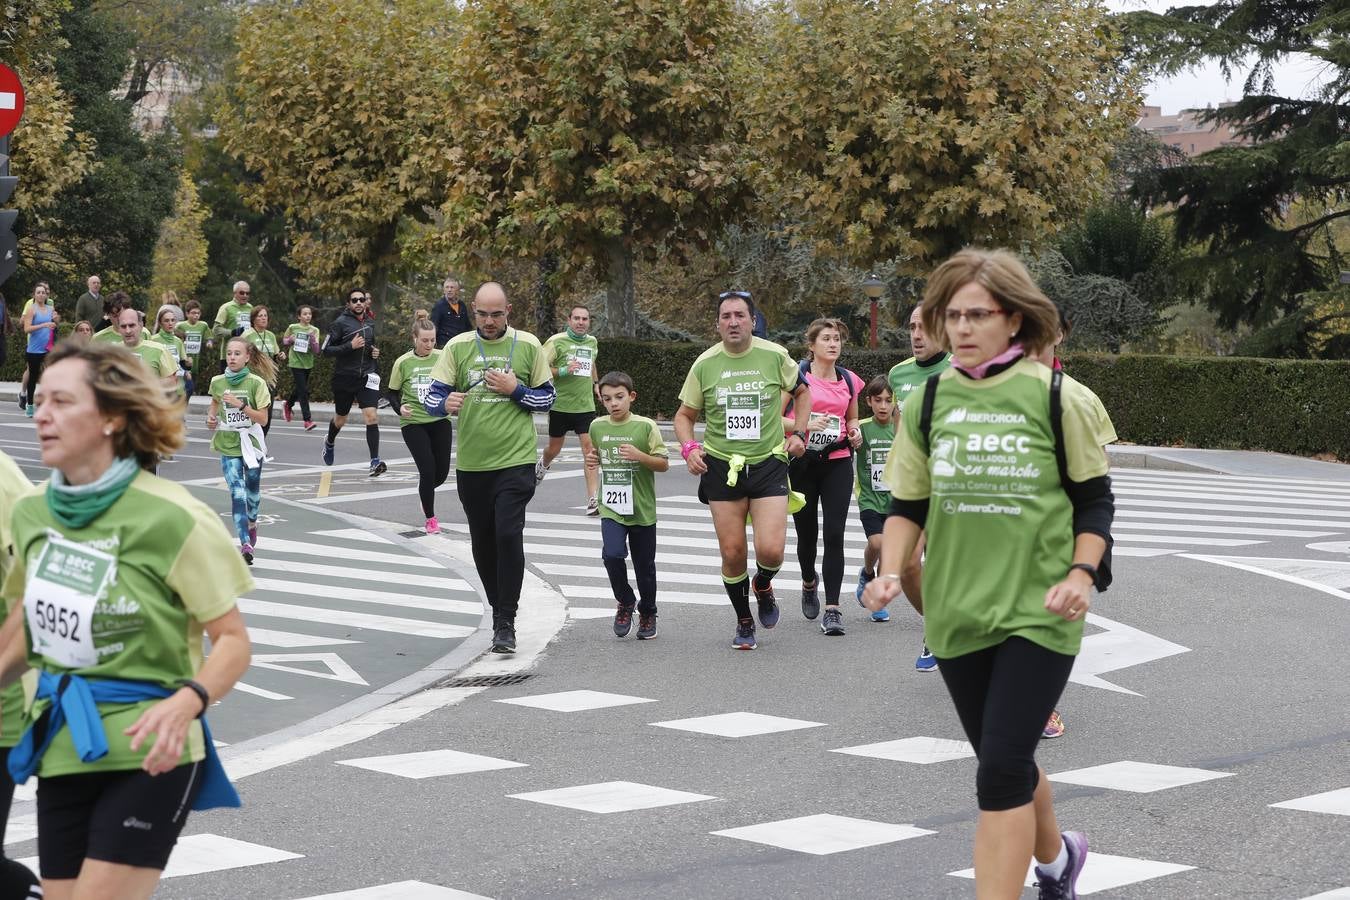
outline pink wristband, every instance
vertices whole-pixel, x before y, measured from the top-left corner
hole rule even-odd
[[[690,454],[694,449],[701,449],[702,445],[696,441],[692,440],[682,444],[681,449],[682,457],[687,461]]]

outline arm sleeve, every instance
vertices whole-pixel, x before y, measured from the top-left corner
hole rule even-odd
[[[511,395],[511,400],[529,412],[541,412],[548,411],[552,406],[556,397],[556,389],[550,380],[537,387],[527,387],[521,382]]]
[[[920,500],[903,500],[893,497],[889,511],[889,515],[903,517],[917,524],[920,529],[925,528],[930,502],[927,498]]]
[[[447,415],[445,404],[450,393],[454,391],[453,355],[448,344],[433,367],[431,374],[432,382],[423,401],[423,407],[429,415],[439,417]]]
[[[1109,476],[1104,475],[1081,482],[1071,482],[1067,487],[1067,492],[1073,507],[1073,527],[1075,536],[1086,533],[1095,534],[1106,540],[1110,540],[1110,531],[1114,515],[1114,499]]]
[[[255,584],[244,562],[219,519],[203,507],[192,511],[195,522],[166,578],[166,584],[181,598],[185,608],[198,622],[209,622],[227,613],[236,606],[236,600],[254,589]]]

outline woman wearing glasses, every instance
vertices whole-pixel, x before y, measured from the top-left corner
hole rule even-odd
[[[1085,391],[1070,382],[1062,385],[1059,423],[1051,418],[1052,372],[1030,358],[1057,339],[1058,313],[1015,256],[1007,252],[966,249],[939,266],[929,280],[923,304],[924,328],[954,355],[952,367],[909,397],[885,476],[894,498],[884,534],[880,573],[863,594],[868,608],[881,609],[900,593],[900,569],[925,527],[929,542],[923,584],[925,636],[978,760],[976,793],[980,810],[973,855],[980,898],[1018,898],[1033,854],[1041,898],[1073,898],[1088,848],[1081,833],[1059,831],[1048,781],[1033,757],[1043,729],[1066,683],[1081,642],[1084,620],[1114,512],[1106,456],[1094,433],[1093,409]],[[1067,478],[1061,480],[1056,448],[1062,448]]]

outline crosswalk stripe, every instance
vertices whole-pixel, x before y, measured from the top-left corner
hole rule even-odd
[[[1181,508],[1133,510],[1116,508],[1116,520],[1141,519],[1162,519],[1169,520],[1183,518],[1189,522],[1202,522],[1233,523],[1324,527],[1350,530],[1350,520],[1332,520],[1305,518],[1282,519],[1265,516],[1246,516],[1201,514],[1193,512],[1194,507]]]
[[[327,637],[261,628],[249,626],[247,630],[251,644],[290,649],[297,648],[362,643],[348,639]]]
[[[1115,542],[1130,541],[1141,541],[1159,544],[1228,547],[1249,546],[1265,543],[1264,541],[1202,537],[1164,536],[1148,534],[1138,535],[1130,533],[1122,533],[1112,528],[1112,535]]]
[[[1236,485],[1268,486],[1300,485],[1342,492],[1350,492],[1350,482],[1333,482],[1326,479],[1309,479],[1263,476],[1219,475],[1211,473],[1167,471],[1166,481],[1178,483],[1205,483],[1209,482]],[[1114,481],[1117,476],[1125,476],[1131,478],[1159,478],[1159,470],[1126,468],[1113,468],[1111,474]]]
[[[284,559],[271,559],[262,555],[255,557],[254,568],[270,571],[334,577],[342,581],[371,581],[386,585],[396,581],[401,586],[427,588],[438,591],[451,591],[472,592],[473,588],[463,579],[450,578],[383,570],[357,568],[341,565],[314,563]],[[314,593],[319,593],[323,588],[315,584]],[[265,554],[267,548],[265,544],[259,551]]]
[[[724,593],[711,593],[701,594],[688,592],[659,590],[657,597],[658,603],[672,602],[699,605],[722,606],[730,603]],[[613,604],[614,598],[608,588],[565,584],[560,587],[564,595],[570,599],[595,601]]]
[[[656,556],[658,566],[665,565],[673,568],[687,566],[720,566],[720,558],[715,540],[707,554],[690,554],[667,552],[658,550]],[[535,544],[527,542],[525,546],[527,557],[542,556],[552,556],[568,559],[577,559],[576,547],[556,545]],[[801,573],[796,562],[785,558],[780,571],[787,573]],[[861,562],[862,554],[860,550],[853,551],[845,550],[845,561]],[[604,568],[599,568],[600,576],[605,576]],[[793,550],[792,545],[788,545],[787,550]]]
[[[1179,485],[1172,482],[1159,480],[1123,479],[1112,479],[1112,487],[1134,490],[1140,489],[1175,490],[1180,487],[1185,489],[1248,496],[1273,495],[1292,498],[1316,500],[1325,499],[1350,499],[1350,490],[1336,491],[1329,489],[1291,488],[1272,484],[1255,491],[1256,486],[1233,485],[1229,483]]]
[[[1308,502],[1312,509],[1332,514],[1342,510],[1350,510],[1350,500],[1334,500],[1312,495],[1292,495],[1280,493],[1268,493],[1229,491],[1179,491],[1175,489],[1138,489],[1125,486],[1113,487],[1113,491],[1121,496],[1158,498],[1174,503],[1178,500],[1197,500],[1242,501],[1255,504],[1270,503]]]
[[[257,687],[248,683],[241,681],[237,681],[234,686],[233,690],[275,701],[283,701],[294,700],[293,696],[280,693]]]
[[[446,598],[419,597],[407,594],[379,591],[328,584],[298,583],[279,579],[254,578],[259,591],[299,595],[314,600],[339,599],[365,603],[374,603],[414,609],[481,615],[483,605],[478,601],[457,600]]]
[[[1121,529],[1148,529],[1154,531],[1170,531],[1211,534],[1224,534],[1266,536],[1319,537],[1335,534],[1335,532],[1272,528],[1255,528],[1209,525],[1194,525],[1148,522],[1131,522],[1116,520],[1112,526],[1112,534],[1119,534]]]
[[[358,528],[346,528],[312,532],[312,536],[321,537],[327,537],[388,545],[394,545],[395,542],[369,531]]]
[[[246,616],[255,616],[315,622],[403,634],[420,637],[446,639],[465,637],[475,631],[475,627],[439,623],[406,618],[295,605],[245,598],[238,600],[239,610]]]
[[[388,563],[402,567],[444,569],[441,563],[413,554],[401,554],[373,551],[363,547],[351,547],[275,538],[269,537],[265,531],[260,537],[259,552],[264,555],[275,552],[297,554],[338,562],[347,560],[360,563]],[[396,577],[393,572],[390,577]]]
[[[1278,514],[1301,516],[1327,515],[1327,510],[1303,507],[1265,507],[1257,505],[1237,504],[1191,503],[1182,504],[1168,504],[1177,518],[1188,518],[1188,510],[1198,510],[1239,513],[1244,512]],[[1134,499],[1117,497],[1115,503],[1117,507],[1157,507],[1163,505],[1157,500]]]

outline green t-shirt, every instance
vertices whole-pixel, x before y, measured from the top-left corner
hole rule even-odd
[[[389,388],[400,392],[401,403],[410,407],[412,415],[406,418],[400,416],[400,425],[430,423],[446,417],[435,417],[427,413],[423,404],[432,380],[432,373],[443,351],[433,349],[427,356],[419,357],[412,349],[397,359],[390,371]]]
[[[929,499],[926,560],[923,575],[925,637],[929,647],[938,658],[968,654],[1019,636],[1057,653],[1076,655],[1081,643],[1083,621],[1068,622],[1044,609],[1046,591],[1065,577],[1074,556],[1073,511],[1058,474],[1049,409],[1050,369],[1024,358],[1004,372],[976,381],[952,370],[944,372],[935,399],[927,453],[919,433],[922,390],[910,394],[885,475],[893,496],[906,500]],[[1070,479],[1079,482],[1107,474],[1108,466],[1102,446],[1095,440],[1092,407],[1082,386],[1065,380],[1062,391],[1064,446]]]
[[[228,338],[237,327],[247,330],[251,327],[249,319],[253,307],[251,303],[237,304],[232,299],[223,304],[218,310],[214,322],[214,330],[217,336],[219,344],[219,358],[223,360],[225,356],[225,349],[228,342]]]
[[[305,325],[298,323],[294,323],[288,326],[283,336],[293,340],[288,353],[288,364],[291,369],[313,369],[315,362],[315,355],[320,345],[320,334],[318,328],[312,325]],[[298,349],[303,346],[304,350]]]
[[[210,382],[209,395],[217,405],[218,424],[211,442],[212,450],[223,456],[241,457],[240,431],[246,431],[254,424],[242,410],[226,405],[221,398],[227,390],[237,396],[245,396],[253,409],[265,409],[273,402],[269,388],[261,377],[250,371],[239,386],[232,388],[225,374],[214,376]]]
[[[862,435],[862,444],[855,453],[856,467],[856,483],[859,508],[885,514],[889,512],[890,498],[884,475],[886,465],[895,437],[895,421],[893,417],[884,425],[869,417],[859,422],[859,429]]]
[[[1093,426],[1093,433],[1098,444],[1104,446],[1116,442],[1118,438],[1114,425],[1099,397],[1090,389],[1070,377],[1067,373],[1063,373],[1063,384],[1073,382],[1075,386],[1072,390],[1081,390],[1086,394],[1086,398],[1092,412]]]
[[[573,340],[565,331],[547,339],[543,346],[557,394],[552,409],[557,412],[574,413],[596,412],[594,385],[597,377],[598,343],[594,335],[584,335],[580,341]],[[574,374],[567,371],[573,359],[580,363],[578,371]]]
[[[184,342],[173,333],[161,331],[151,335],[150,341],[160,344],[173,356],[176,363],[187,358]]]
[[[4,580],[13,564],[14,551],[11,521],[15,505],[20,498],[33,490],[33,486],[17,465],[7,454],[0,452],[0,584]],[[0,748],[9,748],[17,744],[25,727],[24,722],[26,700],[24,686],[19,680],[0,692]]]
[[[280,349],[277,337],[269,329],[259,332],[249,327],[241,335],[242,339],[257,347],[265,355],[271,357],[276,355]]]
[[[176,360],[171,352],[164,345],[153,340],[143,340],[135,347],[127,347],[131,352],[138,357],[157,378],[165,378],[177,375],[179,369]]]
[[[502,337],[492,341],[481,341],[476,330],[459,334],[446,343],[432,374],[434,380],[451,385],[455,391],[467,393],[458,415],[459,437],[456,468],[465,471],[493,471],[520,465],[532,465],[537,461],[536,434],[532,414],[506,396],[492,391],[484,382],[485,370],[513,371],[523,384],[535,389],[551,380],[551,372],[539,341],[534,335],[508,327]]]
[[[185,488],[142,471],[109,509],[82,530],[63,527],[52,515],[42,492],[30,493],[15,504],[13,524],[16,558],[3,587],[7,605],[24,604],[29,665],[51,673],[154,682],[172,689],[181,680],[196,677],[203,659],[202,624],[226,615],[256,585],[217,513],[192,497]],[[68,727],[58,731],[40,764],[39,777],[139,769],[153,742],[145,742],[134,752],[125,732],[155,700],[126,704],[98,704],[110,752],[90,764],[79,761]],[[181,764],[203,760],[205,748],[200,722],[191,723]],[[44,712],[48,701],[35,703],[29,721]]]
[[[123,344],[124,342],[120,333],[115,326],[108,326],[96,332],[90,339],[92,343],[102,343]],[[141,331],[141,338],[142,342],[150,340],[152,336],[148,330],[143,327]]]
[[[947,370],[951,364],[951,355],[943,350],[925,364],[920,364],[916,358],[911,357],[893,366],[888,373],[888,380],[897,411],[900,410],[910,393],[921,388],[931,376]]]
[[[708,349],[693,363],[678,397],[684,405],[703,412],[706,424],[703,443],[706,452],[724,460],[735,454],[743,455],[750,464],[775,455],[786,461],[782,416],[782,392],[794,392],[799,376],[799,368],[783,347],[760,338],[752,338],[751,346],[739,354],[730,353],[721,342]]]
[[[630,526],[654,526],[656,519],[655,472],[640,463],[623,459],[618,449],[628,443],[645,453],[668,458],[668,450],[655,422],[645,417],[631,414],[623,423],[616,423],[610,415],[594,419],[589,428],[590,438],[599,455],[601,464],[600,516]]]
[[[185,354],[193,361],[194,367],[198,358],[202,356],[205,351],[207,341],[211,339],[211,330],[208,324],[199,320],[197,323],[183,322],[179,323],[176,330],[183,341]]]

